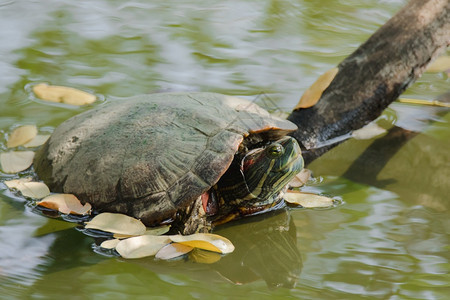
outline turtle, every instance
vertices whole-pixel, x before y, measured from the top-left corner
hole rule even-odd
[[[298,142],[287,134],[297,129],[296,125],[287,120],[272,116],[264,109],[249,101],[238,97],[206,92],[172,92],[140,95],[118,100],[111,100],[66,120],[57,127],[47,141],[36,153],[33,164],[37,176],[46,183],[53,192],[75,194],[82,203],[89,202],[96,212],[111,212],[125,214],[141,220],[147,227],[169,224],[179,233],[209,232],[213,227],[235,219],[275,209],[283,203],[282,196],[287,184],[304,166]]]

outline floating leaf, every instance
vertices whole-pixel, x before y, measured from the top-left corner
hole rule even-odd
[[[116,248],[117,244],[121,241],[118,239],[109,239],[111,240],[106,240],[101,243],[100,246],[101,247],[107,249],[112,249]]]
[[[289,182],[289,187],[293,187],[295,188],[300,187],[306,184],[310,178],[311,176],[311,171],[308,169],[302,169],[302,171],[295,175],[293,179]]]
[[[214,263],[218,261],[222,258],[221,254],[215,252],[200,250],[202,249],[195,249],[189,253],[189,259],[197,263],[210,264]]]
[[[22,178],[8,181],[5,182],[9,189],[14,188],[20,191],[24,197],[29,197],[39,199],[43,198],[49,195],[50,191],[48,187],[42,182],[32,182],[30,177],[26,178]]]
[[[196,233],[198,234],[186,235],[188,236],[176,235],[170,236],[171,240],[174,242],[186,245],[191,247],[198,248],[215,252],[224,253],[224,254],[234,252],[234,245],[227,239],[221,236],[215,234],[203,233]]]
[[[85,228],[97,229],[100,230],[113,233],[130,235],[134,236],[143,234],[146,232],[146,228],[144,224],[139,220],[123,214],[117,213],[101,213],[93,218],[92,220],[86,223]]]
[[[4,153],[0,153],[0,162],[2,170],[6,173],[16,173],[28,169],[31,165],[33,161],[34,156],[34,152],[30,151],[12,151]]]
[[[122,240],[118,243],[116,247],[116,251],[124,258],[138,258],[155,255],[158,251],[170,242],[169,236],[161,236],[145,235],[134,237]]]
[[[36,137],[38,130],[37,132],[37,127],[34,125],[25,125],[17,128],[13,130],[7,142],[7,148],[11,148],[23,145],[29,142]]]
[[[284,197],[285,201],[289,203],[294,204],[300,205],[306,208],[329,207],[333,205],[334,203],[333,199],[327,197],[314,194],[310,193],[298,192],[294,191],[290,191],[285,193]]]
[[[371,139],[382,134],[386,132],[386,129],[383,128],[379,126],[375,123],[369,123],[369,124],[359,129],[352,132],[352,137],[359,140],[364,140]]]
[[[166,225],[164,226],[151,228],[147,228],[144,234],[142,235],[161,235],[168,232],[170,228],[170,225]],[[113,237],[118,239],[122,239],[132,237],[137,235],[122,234],[118,233],[114,233]]]
[[[36,204],[50,209],[56,210],[62,213],[67,214],[83,215],[88,214],[91,209],[91,204],[87,203],[83,206],[77,197],[71,194],[55,194],[47,197]]]
[[[189,252],[195,248],[193,248],[189,246],[177,243],[170,243],[172,244],[168,244],[162,248],[156,253],[155,258],[165,260],[167,260],[182,256],[183,255]]]
[[[433,73],[444,72],[450,70],[450,56],[440,56],[427,67],[426,71],[429,72],[435,72]]]
[[[46,142],[50,136],[51,135],[38,135],[35,137],[30,141],[24,144],[24,146],[28,148],[40,146]]]
[[[323,92],[329,85],[332,81],[338,72],[338,68],[332,68],[323,74],[305,91],[296,107],[293,109],[296,110],[302,108],[307,108],[315,105],[319,100]]]
[[[80,105],[91,104],[96,100],[96,96],[80,90],[68,87],[60,86],[56,86],[48,85],[44,83],[41,83],[33,86],[33,91],[37,97],[43,100],[54,102],[59,102],[74,105]]]

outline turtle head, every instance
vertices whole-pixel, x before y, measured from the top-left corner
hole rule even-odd
[[[293,177],[302,169],[304,164],[300,148],[296,140],[291,137],[287,136],[270,143],[263,147],[250,150],[244,157],[241,163],[241,170],[250,195],[244,198],[250,203],[241,203],[245,206],[251,206],[255,207],[269,205],[276,201],[279,194]]]
[[[296,140],[291,137],[283,137],[278,140],[267,143],[262,146],[254,148],[245,153],[241,153],[236,157],[236,161],[230,167],[213,189],[212,197],[209,197],[204,207],[207,214],[211,216],[215,226],[247,215],[252,215],[274,209],[281,199],[281,192],[292,178],[302,169],[304,164],[300,148]]]

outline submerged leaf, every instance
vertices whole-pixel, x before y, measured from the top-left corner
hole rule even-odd
[[[33,86],[33,91],[37,97],[43,100],[54,102],[59,102],[74,105],[80,105],[91,104],[96,100],[96,96],[80,90],[68,87],[60,86],[56,86],[48,85],[44,83],[41,83]]]
[[[37,132],[37,127],[34,125],[25,125],[17,128],[13,130],[7,142],[7,148],[11,148],[23,145],[29,142],[36,137],[38,130]]]
[[[191,247],[198,248],[215,252],[224,253],[224,254],[234,252],[234,245],[227,239],[219,235],[206,233],[196,233],[198,234],[186,235],[188,236],[176,235],[170,236],[171,240],[174,242],[186,245]]]
[[[103,231],[115,233],[135,236],[144,234],[146,232],[146,228],[144,224],[139,220],[123,214],[117,213],[101,213],[93,218],[92,220],[86,223],[85,228],[97,229]]]
[[[308,169],[302,169],[302,171],[295,175],[293,179],[289,182],[289,187],[295,187],[293,188],[300,187],[306,184],[311,177],[311,171]]]
[[[23,146],[28,148],[40,146],[46,142],[50,136],[51,135],[37,135],[30,141],[24,144],[25,145]]]
[[[11,152],[0,153],[0,159],[1,169],[6,173],[16,173],[28,169],[31,165],[33,161],[34,156],[34,152],[30,151],[9,151]]]
[[[8,181],[5,182],[9,189],[14,188],[20,191],[23,196],[33,198],[40,199],[45,197],[49,195],[50,191],[48,187],[42,182],[32,182],[30,177],[26,178],[22,178]]]
[[[210,264],[214,263],[218,261],[222,258],[222,255],[216,252],[206,251],[205,251],[201,249],[195,249],[189,253],[189,259],[197,263]]]
[[[177,243],[170,243],[172,244],[168,244],[162,248],[156,253],[155,258],[165,260],[173,259],[174,258],[179,257],[188,253],[194,249],[194,248],[189,246]]]
[[[319,100],[322,94],[325,90],[330,84],[338,72],[338,68],[332,68],[320,76],[304,93],[301,98],[299,102],[294,109],[295,110],[302,108],[307,108],[315,105]]]
[[[368,140],[385,133],[386,131],[387,130],[372,122],[365,126],[359,129],[352,132],[352,137],[359,140]]]
[[[334,203],[333,199],[315,194],[294,191],[290,191],[286,193],[285,192],[284,197],[285,201],[291,204],[295,204],[300,205],[306,208],[329,207],[333,205]]]
[[[36,204],[50,209],[56,210],[62,213],[67,214],[84,215],[89,213],[91,209],[91,204],[87,203],[83,206],[77,197],[71,194],[55,194],[47,197]]]
[[[118,243],[116,247],[116,251],[124,258],[140,258],[148,256],[153,256],[162,248],[170,242],[169,236],[162,236],[144,235],[141,236],[133,237],[126,239],[122,240]]]
[[[100,246],[101,247],[107,249],[112,249],[116,248],[117,244],[121,241],[118,239],[109,239],[111,240],[106,240],[101,243]]]

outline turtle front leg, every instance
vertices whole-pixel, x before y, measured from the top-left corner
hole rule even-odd
[[[206,214],[203,208],[201,195],[194,201],[192,205],[183,210],[178,211],[174,220],[171,227],[170,233],[177,234],[188,235],[196,233],[207,233],[211,232],[212,228],[211,223],[207,219]]]

